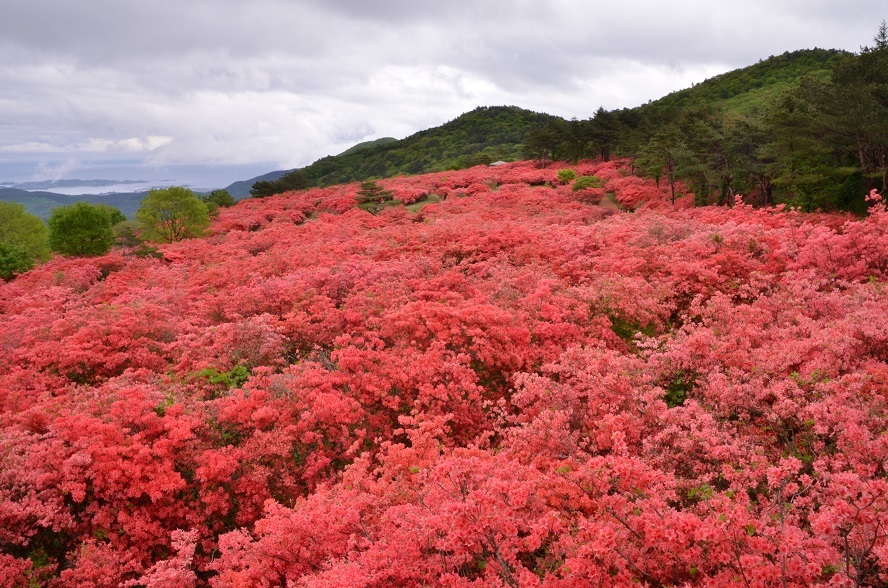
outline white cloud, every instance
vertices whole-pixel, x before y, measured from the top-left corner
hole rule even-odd
[[[81,144],[70,147],[66,150],[75,151],[98,152],[126,151],[131,152],[146,152],[153,151],[161,147],[168,145],[173,141],[173,137],[165,136],[149,136],[145,137],[134,137],[123,139],[91,138]]]
[[[68,178],[75,171],[82,167],[82,163],[78,159],[70,158],[58,163],[50,164],[42,161],[38,163],[34,172],[30,179],[34,181],[51,180],[56,180]]]
[[[98,138],[90,138],[82,142],[66,145],[59,145],[42,142],[30,142],[6,145],[0,145],[0,152],[17,153],[64,153],[81,152],[85,153],[130,152],[136,153],[153,151],[170,144],[174,137],[162,136],[148,136],[146,137],[134,137],[122,139]]]
[[[0,24],[0,152],[7,154],[134,155],[153,165],[197,163],[240,164],[263,162],[284,167],[303,165],[362,140],[384,136],[401,137],[444,122],[479,105],[512,104],[564,116],[589,117],[597,107],[631,107],[716,74],[786,51],[817,46],[855,50],[868,42],[888,10],[885,0],[855,0],[854,11],[829,0],[681,1],[626,0],[608,4],[571,0],[542,0],[419,2],[408,0],[256,0],[157,0],[150,2],[31,0],[5,7]]]

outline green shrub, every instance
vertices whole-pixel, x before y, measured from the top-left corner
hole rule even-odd
[[[557,176],[559,180],[562,184],[566,184],[575,179],[577,176],[575,171],[571,169],[562,169],[557,172]]]
[[[34,256],[28,252],[28,250],[21,246],[0,242],[0,279],[6,280],[10,280],[16,275],[26,272],[34,266],[35,262]]]
[[[376,214],[388,205],[393,204],[400,203],[400,201],[395,200],[393,194],[389,191],[380,186],[373,181],[366,181],[361,183],[358,193],[358,207],[371,213]]]
[[[232,206],[236,203],[232,195],[226,189],[217,189],[205,194],[200,195],[199,199],[207,206],[209,214],[213,216],[217,215],[219,208],[226,208]]]
[[[596,176],[581,176],[576,179],[573,185],[573,191],[577,191],[589,188],[601,188],[603,184],[602,180]]]
[[[27,213],[25,207],[21,203],[0,201],[0,243],[23,249],[36,261],[46,261],[50,255],[50,250],[48,242],[48,230],[43,220],[32,214]]]
[[[103,255],[109,251],[114,242],[113,223],[126,219],[118,209],[105,205],[92,205],[86,202],[77,202],[73,204],[54,208],[48,221],[49,229],[49,243],[52,250],[69,256],[92,256]]]
[[[240,364],[226,372],[221,372],[217,369],[213,367],[206,368],[200,371],[197,376],[204,378],[210,383],[219,386],[221,389],[228,390],[241,387],[250,378],[250,370],[244,365]]]
[[[176,242],[183,239],[201,236],[210,223],[208,209],[205,203],[201,201],[193,191],[184,187],[174,186],[164,189],[152,189],[142,201],[141,206],[135,215],[142,228],[142,238],[152,241],[164,243]]]

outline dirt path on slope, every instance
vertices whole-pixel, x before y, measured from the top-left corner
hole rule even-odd
[[[622,211],[623,209],[615,199],[615,194],[612,192],[607,192],[604,196],[599,203],[600,207],[610,210]]]

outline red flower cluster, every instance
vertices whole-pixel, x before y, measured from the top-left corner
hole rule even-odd
[[[373,215],[356,208],[357,184],[289,193],[224,209],[207,238],[162,246],[163,259],[131,257],[120,251],[99,258],[54,260],[0,288],[0,586],[300,586],[873,586],[888,583],[888,213],[876,197],[865,220],[773,209],[672,207],[668,193],[632,176],[618,163],[583,162],[572,169],[602,179],[602,207],[557,180],[556,169],[520,164],[383,180],[378,183],[406,203]]]

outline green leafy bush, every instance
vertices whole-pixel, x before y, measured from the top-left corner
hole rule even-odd
[[[10,280],[16,275],[26,272],[34,266],[35,262],[34,256],[29,253],[24,247],[12,244],[0,242],[0,279],[6,280]]]
[[[358,207],[374,214],[391,204],[396,204],[400,202],[394,199],[392,192],[384,189],[373,181],[366,181],[361,183],[358,193]]]
[[[139,209],[135,215],[142,227],[142,236],[146,239],[159,242],[170,243],[193,237],[201,236],[210,223],[207,205],[201,202],[193,191],[184,187],[173,186],[165,189],[153,189],[143,200]]]
[[[49,229],[49,244],[52,250],[65,255],[76,256],[94,256],[106,254],[114,243],[113,224],[126,219],[118,209],[105,205],[92,205],[86,202],[78,202],[73,204],[54,208],[48,221]]]
[[[573,185],[573,191],[577,191],[589,188],[601,188],[603,185],[602,180],[596,176],[581,176],[576,179]]]
[[[575,179],[577,176],[575,171],[571,169],[562,169],[557,172],[557,176],[559,180],[562,184],[566,184]]]
[[[48,243],[48,230],[44,222],[37,216],[27,213],[25,207],[21,203],[0,201],[0,243],[24,249],[35,261],[44,261],[49,258],[50,250]]]

